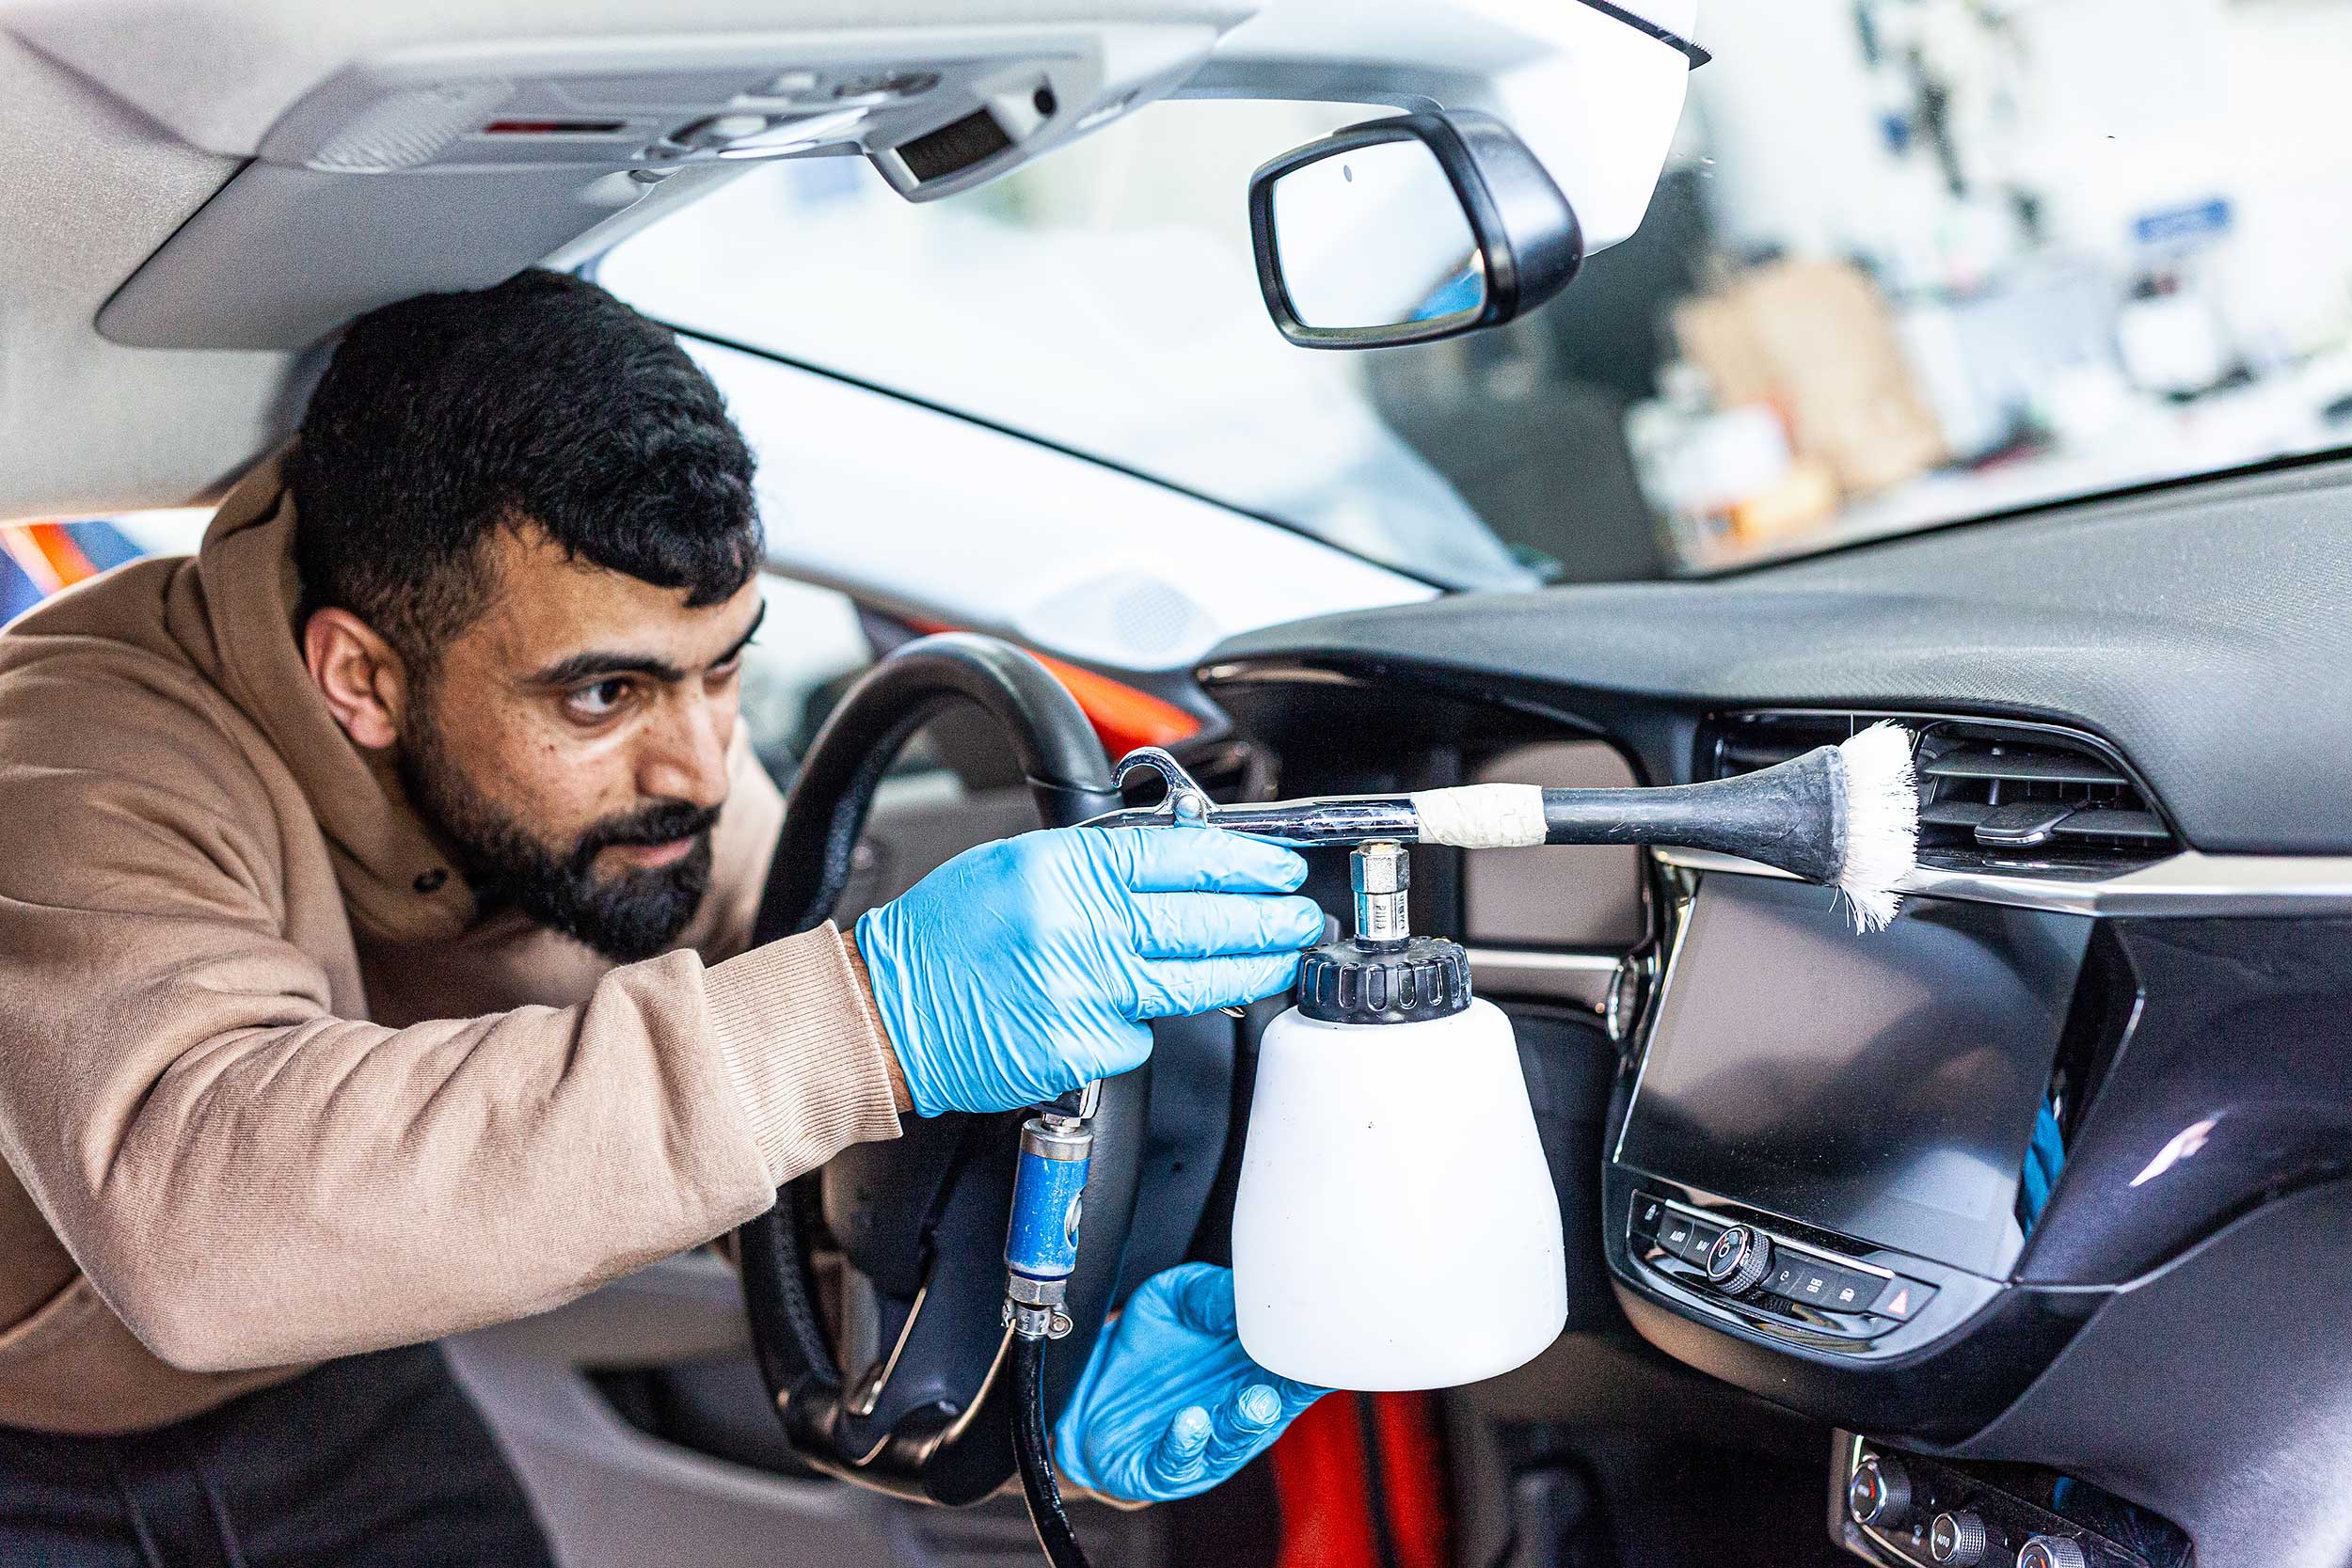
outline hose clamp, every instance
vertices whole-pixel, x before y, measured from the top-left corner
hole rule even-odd
[[[1003,1307],[1002,1321],[1017,1338],[1027,1339],[1060,1339],[1073,1332],[1075,1323],[1067,1314],[1053,1307],[1023,1306],[1009,1297]]]

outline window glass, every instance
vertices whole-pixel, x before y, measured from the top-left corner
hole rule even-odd
[[[790,781],[824,717],[844,689],[872,662],[871,646],[860,624],[857,609],[847,594],[767,573],[760,579],[767,609],[761,633],[744,649],[739,716],[754,748],[771,774],[786,784]]]
[[[1637,578],[1709,569],[2352,444],[2352,102],[2337,85],[2352,48],[2352,6],[2265,0],[1784,0],[1709,6],[1701,33],[1716,62],[1696,74],[1679,145],[1641,231],[1525,322],[1449,343],[1350,355],[1292,348],[1276,335],[1255,289],[1243,194],[1257,163],[1379,108],[1208,101],[1154,104],[991,185],[922,207],[900,201],[860,159],[814,159],[764,167],[641,232],[600,261],[597,277],[657,317],[966,413],[1183,486],[1450,587]]]

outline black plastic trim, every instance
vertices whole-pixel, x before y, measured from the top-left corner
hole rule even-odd
[[[1591,586],[1457,596],[1406,608],[1349,612],[1236,636],[1202,661],[1211,687],[1250,671],[1327,672],[1575,712],[1641,750],[1652,775],[1673,781],[1691,768],[1689,751],[1659,745],[1710,711],[1783,706],[1940,713],[2063,725],[2097,735],[2129,756],[2190,847],[2206,855],[2352,854],[2352,793],[2342,788],[2352,749],[2342,672],[2352,663],[2352,562],[2341,519],[2352,500],[2352,464],[2339,462],[2298,478],[2214,483],[2159,501],[2090,503],[2002,530],[1962,530],[1886,541],[1867,552],[1797,562],[1738,579]]]

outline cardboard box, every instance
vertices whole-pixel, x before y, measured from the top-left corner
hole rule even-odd
[[[1708,372],[1723,406],[1768,404],[1788,421],[1794,449],[1826,463],[1847,493],[1868,495],[1941,467],[1949,457],[1938,421],[1908,364],[1891,310],[1866,274],[1842,262],[1778,262],[1738,277],[1719,293],[1678,307],[1674,325],[1682,354]]]

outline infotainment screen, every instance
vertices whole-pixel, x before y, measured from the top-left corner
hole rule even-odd
[[[1801,883],[1719,874],[1703,879],[1669,977],[1617,1154],[1622,1164],[1826,1229],[1984,1275],[2005,1274],[2023,1240],[2014,1211],[2020,1177],[2090,934],[2090,919],[1968,902],[1913,898],[1886,932],[1859,937],[1824,890]]]

